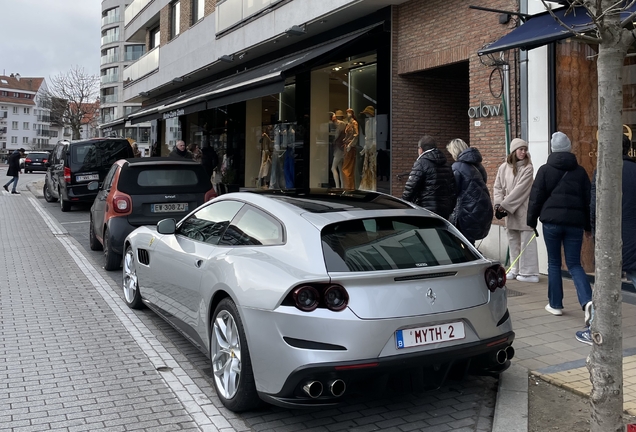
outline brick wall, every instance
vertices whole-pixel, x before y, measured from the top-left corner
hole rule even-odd
[[[180,32],[184,32],[191,26],[192,22],[192,0],[180,0]]]
[[[160,10],[160,45],[162,46],[168,43],[171,37],[170,32],[171,5],[169,4]]]
[[[217,1],[215,0],[205,0],[205,2],[204,15],[207,16],[211,14],[215,11]]]
[[[498,21],[499,14],[468,9],[469,4],[510,11],[518,10],[514,0],[476,0],[468,2],[464,0],[413,0],[393,8],[392,123],[391,139],[393,184],[391,193],[401,197],[405,179],[399,183],[394,175],[410,170],[417,155],[416,146],[418,139],[426,133],[435,137],[439,147],[444,149],[450,139],[460,137],[482,152],[491,190],[498,166],[505,160],[504,116],[475,119],[468,118],[468,108],[481,104],[498,104],[502,101],[491,94],[489,81],[493,67],[483,66],[476,52],[487,43],[495,41],[515,27],[514,20],[502,26]],[[518,129],[518,108],[516,102],[516,81],[514,56],[511,59],[512,137]],[[498,92],[501,82],[495,79],[494,84]],[[481,120],[481,126],[474,126],[474,120]],[[494,77],[500,76],[495,72]]]

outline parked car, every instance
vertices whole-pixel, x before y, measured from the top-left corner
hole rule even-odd
[[[48,152],[31,152],[25,157],[24,164],[24,172],[27,173],[35,171],[47,171],[46,163],[47,163],[50,156]]]
[[[497,262],[484,257],[446,220],[397,198],[374,192],[331,190],[289,191],[238,192],[222,195],[200,207],[179,222],[171,218],[134,230],[124,242],[123,287],[125,302],[133,309],[147,305],[176,327],[210,357],[216,392],[224,405],[232,411],[251,409],[261,400],[287,407],[325,406],[339,403],[351,387],[373,375],[408,374],[411,368],[418,369],[428,379],[442,382],[451,370],[497,373],[507,368],[514,354],[512,325],[507,306],[505,269]]]
[[[191,161],[156,157],[154,158],[136,158],[118,161],[113,164],[100,187],[96,180],[88,184],[88,190],[99,189],[90,211],[89,243],[91,250],[104,250],[104,269],[113,270],[120,268],[122,258],[124,239],[136,228],[143,225],[156,225],[158,221],[169,216],[180,219],[205,202],[217,196],[202,164]]]
[[[127,139],[99,138],[77,141],[59,141],[52,151],[50,160],[46,164],[47,172],[43,189],[44,198],[48,202],[60,201],[60,209],[64,212],[70,211],[72,204],[81,202],[92,203],[97,195],[97,191],[87,189],[88,184],[93,181],[102,182],[114,162],[118,160],[135,156]]]

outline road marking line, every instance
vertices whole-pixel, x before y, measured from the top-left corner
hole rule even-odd
[[[105,280],[76,246],[59,224],[35,198],[29,198],[31,203],[44,220],[51,231],[61,243],[82,272],[108,305],[121,323],[146,355],[155,368],[168,366],[173,370],[169,372],[157,372],[168,386],[197,426],[202,430],[214,432],[218,431],[215,425],[219,419],[225,419],[204,392],[189,377],[174,358],[128,306],[122,300],[109,283]],[[224,432],[236,431],[234,428],[223,428]]]
[[[90,223],[90,221],[88,220],[86,221],[80,221],[64,222],[60,222],[61,225],[71,224],[75,224]]]

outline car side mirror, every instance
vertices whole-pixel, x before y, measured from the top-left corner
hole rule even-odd
[[[174,234],[176,231],[176,223],[175,219],[171,218],[167,219],[164,219],[158,222],[157,227],[157,231],[159,234],[170,235]]]
[[[92,182],[88,183],[87,188],[89,191],[95,191],[99,189],[99,182],[97,181],[90,181]]]

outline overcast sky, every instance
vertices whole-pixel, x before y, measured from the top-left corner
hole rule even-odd
[[[101,0],[0,0],[0,25],[3,33],[0,39],[0,74],[9,75],[16,72],[22,76],[43,77],[50,82],[49,78],[68,71],[75,65],[83,67],[88,74],[99,75],[101,26]]]

